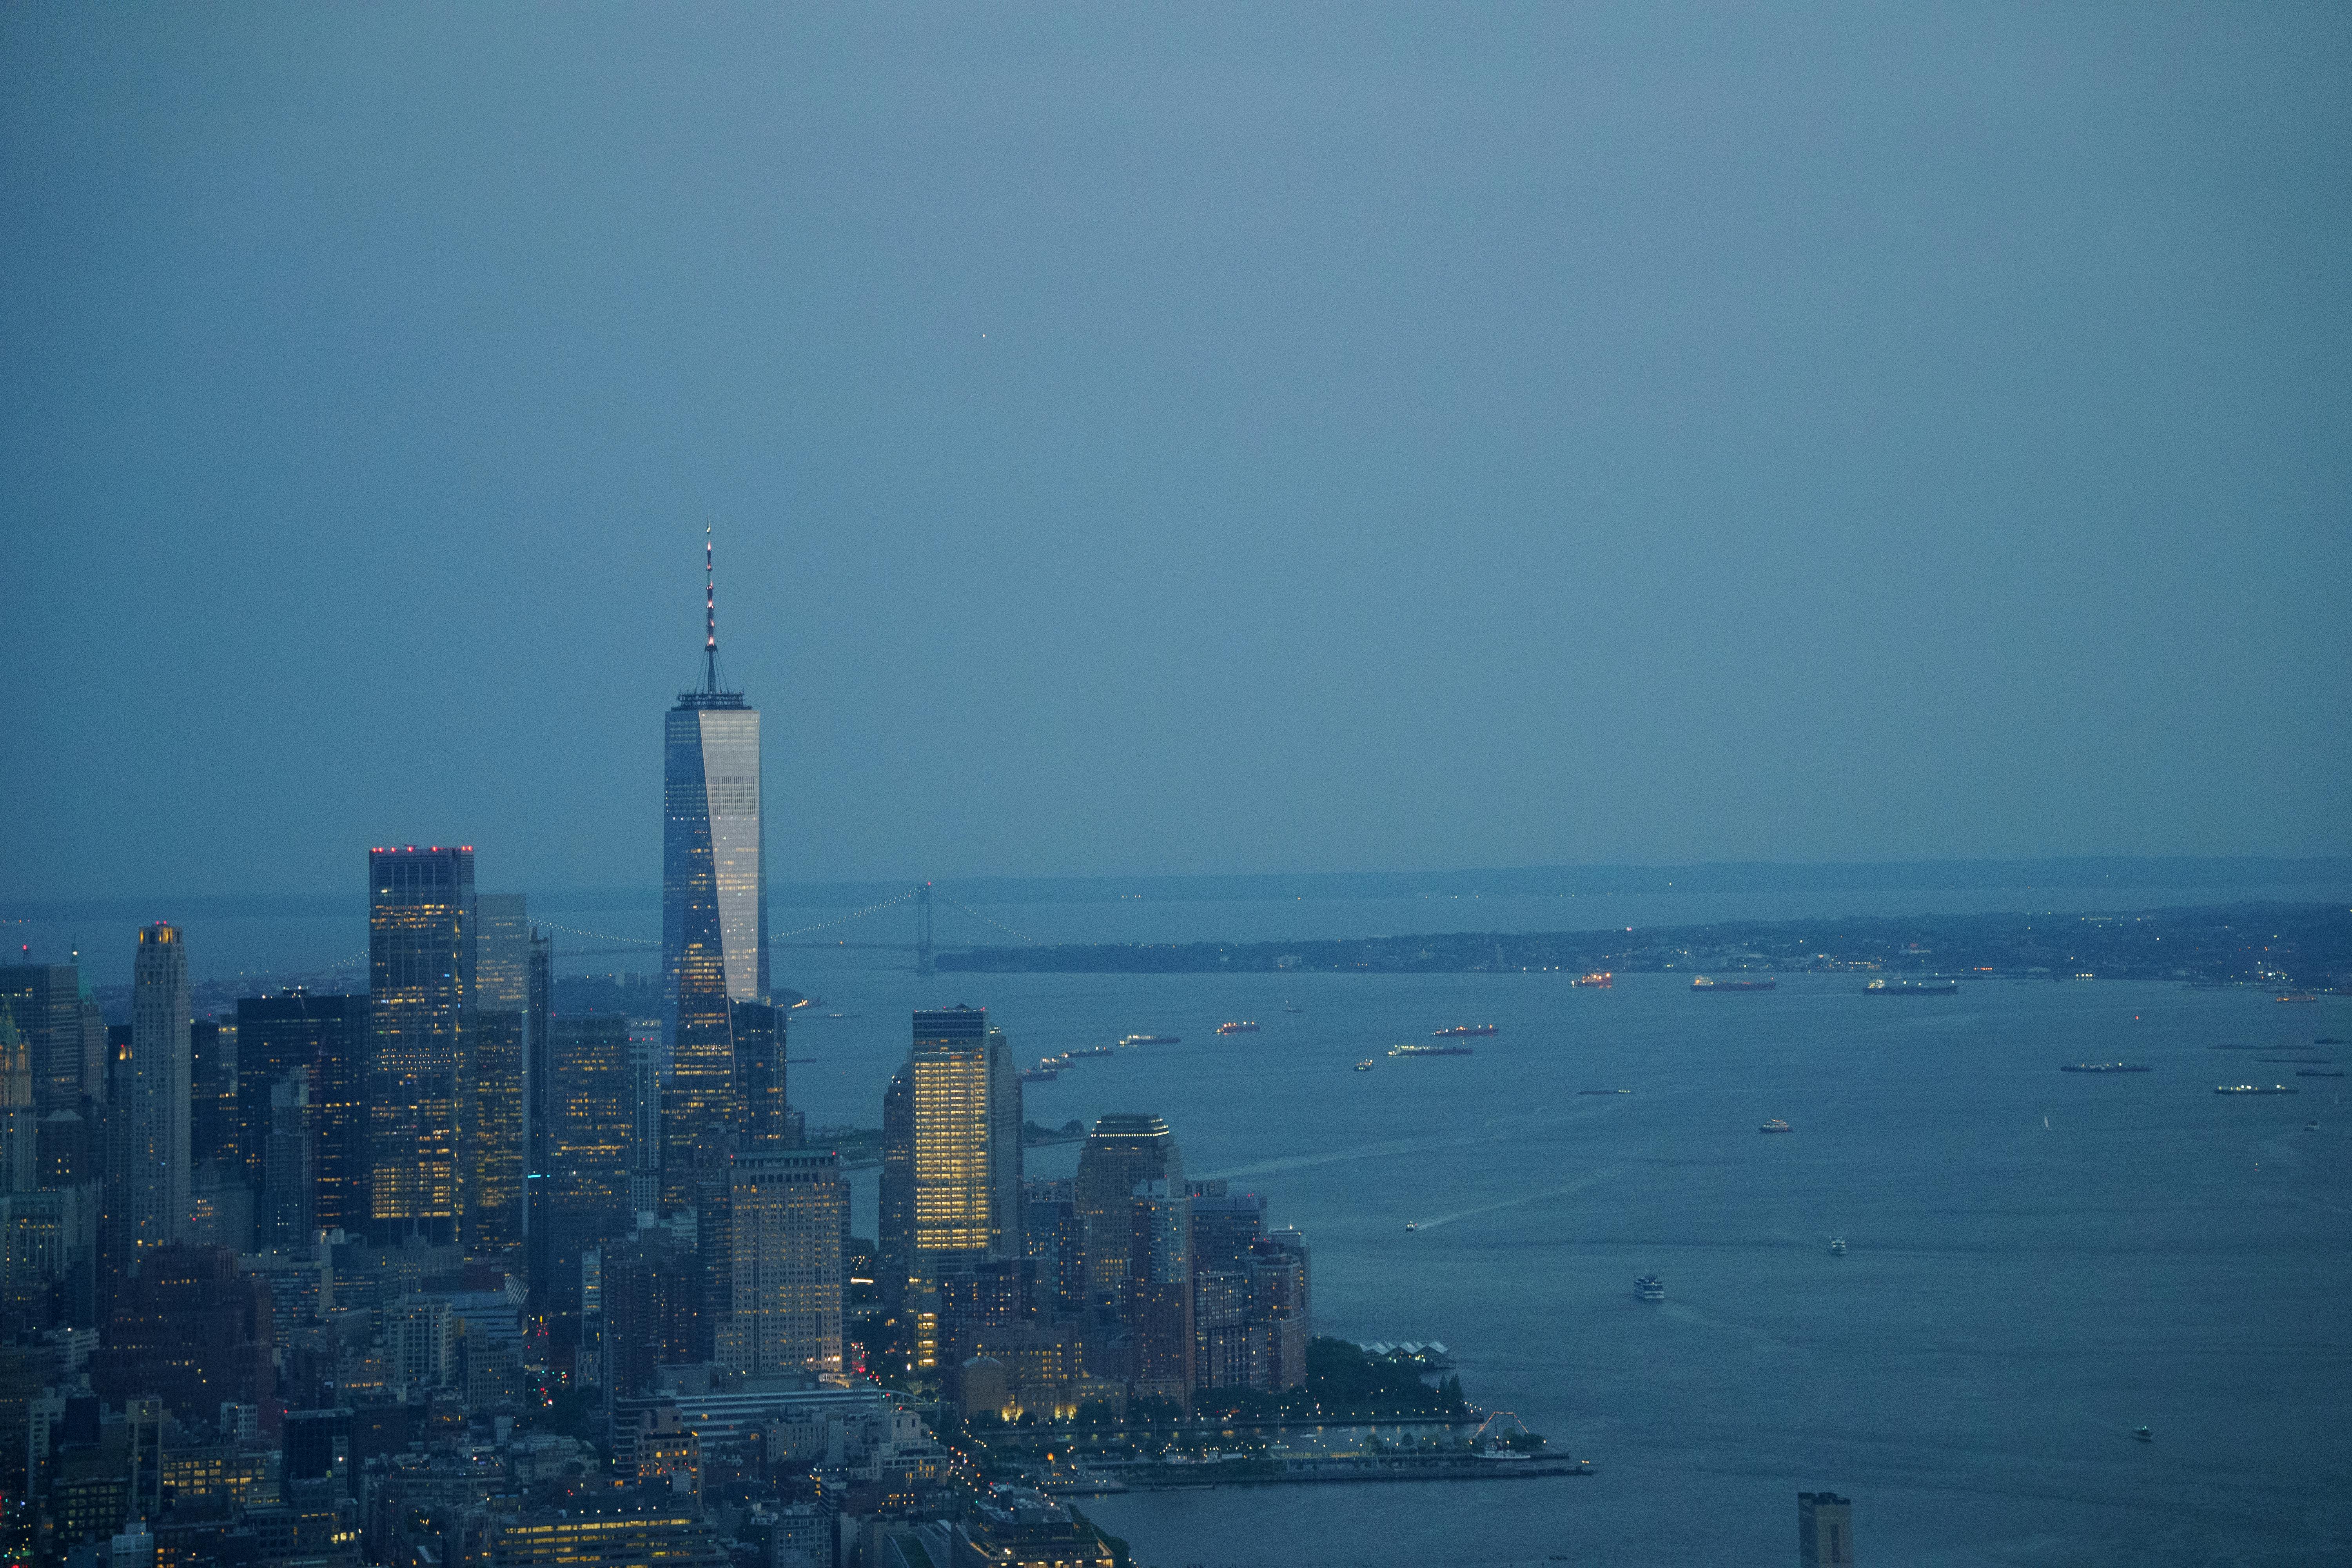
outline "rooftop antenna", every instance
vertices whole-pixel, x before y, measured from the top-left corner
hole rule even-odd
[[[706,525],[706,665],[704,691],[716,694],[719,689],[716,660],[717,651],[715,605],[715,573],[713,556],[712,529]]]

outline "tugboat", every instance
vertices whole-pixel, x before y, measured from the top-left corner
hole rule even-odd
[[[2152,1443],[2152,1433],[2148,1426],[2143,1425],[2134,1429],[2132,1436],[2137,1441],[2144,1443]]]
[[[1659,1276],[1653,1274],[1638,1277],[1634,1282],[1634,1292],[1638,1300],[1648,1301],[1664,1300],[1665,1294],[1664,1287]]]
[[[1828,1249],[1832,1256],[1843,1257],[1847,1251],[1847,1244],[1843,1237],[1834,1235],[1829,1239]]]

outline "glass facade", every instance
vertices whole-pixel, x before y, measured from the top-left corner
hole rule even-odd
[[[731,1163],[730,1302],[715,1335],[718,1363],[727,1372],[744,1373],[808,1371],[836,1373],[843,1370],[844,1238],[847,1226],[848,1192],[835,1152],[772,1151],[739,1153]]]
[[[665,763],[664,918],[665,1026],[678,1071],[727,1071],[727,1003],[764,999],[770,988],[759,714],[734,693],[689,693],[667,715]]]
[[[411,847],[371,850],[371,1049],[369,1068],[370,1229],[380,1243],[415,1236],[436,1244],[457,1241],[467,1211],[467,1173],[460,1159],[471,1133],[471,1032],[474,1023],[474,866],[471,847]]]
[[[141,930],[134,962],[131,1026],[128,1055],[120,1065],[118,1083],[128,1099],[113,1110],[128,1137],[109,1204],[121,1216],[127,1250],[117,1261],[126,1263],[133,1254],[184,1239],[192,1196],[192,1000],[184,945],[177,929],[161,922]]]
[[[635,1146],[629,1030],[627,1019],[613,1015],[557,1016],[549,1020],[546,1155],[547,1279],[550,1310],[578,1311],[581,1251],[606,1238],[626,1235],[635,1224],[628,1189]]]

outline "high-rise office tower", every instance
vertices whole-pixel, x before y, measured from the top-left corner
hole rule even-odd
[[[545,1295],[548,1310],[561,1314],[579,1310],[581,1251],[631,1231],[635,1218],[629,1206],[629,1178],[635,1153],[628,1021],[616,1015],[555,1016],[549,1020],[547,1159],[541,1169],[548,1184]]]
[[[786,1096],[787,1014],[765,1003],[738,1003],[732,1005],[736,1077],[736,1099],[739,1109],[737,1149],[743,1152],[766,1152],[797,1147],[798,1142]]]
[[[0,998],[0,1193],[30,1193],[39,1188],[38,1131],[41,1118],[36,1108],[29,1042],[16,1025],[9,1002]]]
[[[259,1194],[267,1185],[267,1144],[275,1122],[272,1097],[276,1086],[292,1078],[307,1084],[312,1225],[364,1234],[369,1224],[366,1072],[371,1043],[371,1000],[365,995],[314,994],[291,987],[274,996],[240,998],[237,1004],[236,1104],[237,1160],[248,1187]]]
[[[764,1000],[770,988],[759,715],[740,692],[723,689],[717,654],[715,597],[707,538],[705,664],[700,689],[683,693],[666,719],[664,871],[664,1025],[674,1059],[664,1107],[664,1206],[675,1208],[693,1201],[693,1190],[725,1184],[723,1147],[714,1143],[714,1130],[732,1122],[733,1055],[730,1003]]]
[[[551,1255],[548,1247],[552,1187],[549,1178],[551,1146],[549,1133],[553,1079],[548,1042],[552,1005],[552,938],[532,929],[527,955],[524,1098],[526,1104],[523,1210],[525,1235],[525,1273],[533,1313],[547,1311],[546,1292],[551,1282]]]
[[[477,1024],[471,1063],[473,1124],[467,1185],[472,1195],[469,1250],[486,1255],[502,1252],[520,1243],[523,1231],[522,1194],[526,1131],[525,1081],[531,939],[524,894],[477,893],[475,900],[475,1006]]]
[[[370,976],[372,1032],[367,1095],[371,1173],[369,1229],[381,1243],[414,1237],[438,1245],[459,1240],[467,1198],[462,1153],[468,1135],[474,970],[474,868],[472,847],[372,848]]]
[[[118,1172],[131,1247],[139,1253],[184,1239],[192,1189],[192,1129],[191,994],[184,944],[177,928],[160,922],[141,931],[134,963],[131,1058],[122,1084],[130,1099],[120,1108],[128,1135],[128,1161]]]
[[[1020,1256],[1020,1107],[1018,1074],[1002,1032],[989,1029],[984,1009],[959,1006],[915,1012],[908,1071],[912,1109],[911,1278],[927,1289],[943,1266]]]
[[[1178,1194],[1185,1191],[1181,1152],[1165,1121],[1155,1114],[1113,1113],[1099,1118],[1080,1152],[1075,1186],[1076,1200],[1087,1230],[1087,1283],[1092,1297],[1119,1299],[1128,1275],[1132,1243],[1130,1203],[1139,1184],[1158,1181]]]
[[[715,1329],[716,1359],[722,1370],[743,1373],[793,1372],[839,1373],[842,1369],[844,1293],[843,1243],[849,1195],[836,1153],[771,1148],[738,1153],[732,1161],[729,1212],[730,1286],[728,1308]]]
[[[0,1002],[7,1005],[28,1050],[36,1109],[44,1116],[58,1110],[76,1110],[85,1093],[97,1094],[98,1084],[88,1079],[89,1044],[85,1038],[84,1009],[77,964],[0,964]],[[103,1062],[101,1033],[97,1059]]]
[[[1052,1314],[1081,1315],[1087,1308],[1083,1223],[1075,1201],[1074,1183],[1069,1179],[1024,1179],[1023,1237],[1025,1258],[1034,1264],[1039,1310]]]
[[[270,1088],[270,1125],[263,1145],[263,1183],[254,1197],[256,1249],[303,1253],[311,1240],[315,1190],[309,1080],[303,1074],[291,1073],[279,1078]]]
[[[192,1162],[200,1175],[208,1166],[232,1179],[241,1179],[236,1096],[237,1047],[236,1024],[199,1018],[191,1026],[191,1063],[193,1099],[191,1117]]]
[[[1129,1199],[1129,1241],[1123,1315],[1130,1329],[1134,1393],[1170,1398],[1189,1408],[1195,1380],[1195,1359],[1190,1207],[1183,1183],[1155,1179],[1139,1182]]]
[[[877,1184],[877,1289],[886,1311],[896,1312],[904,1302],[913,1273],[914,1200],[914,1116],[911,1064],[900,1067],[886,1088],[882,1110],[881,1165]]]
[[[1852,1568],[1852,1500],[1825,1491],[1798,1493],[1800,1568]]]

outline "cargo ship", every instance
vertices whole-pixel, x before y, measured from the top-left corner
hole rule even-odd
[[[2263,1086],[2242,1084],[2234,1086],[2217,1086],[2214,1091],[2217,1095],[2291,1095],[2300,1092],[2294,1088],[2282,1085]]]
[[[1584,974],[1572,983],[1575,986],[1591,987],[1608,988],[1613,986],[1613,972],[1594,972]]]
[[[2065,1072],[2102,1074],[2116,1073],[2143,1073],[2150,1070],[2147,1067],[2119,1062],[2108,1063],[2080,1063],[2064,1065],[2059,1069]]]
[[[1433,1031],[1432,1038],[1467,1037],[1494,1037],[1498,1032],[1497,1026],[1491,1024],[1475,1026],[1464,1025]]]
[[[1865,994],[1876,995],[1892,994],[1915,995],[1956,994],[1958,987],[1957,980],[1917,980],[1881,977],[1869,981],[1864,987]]]
[[[1150,1035],[1136,1034],[1124,1037],[1117,1043],[1123,1047],[1134,1047],[1147,1045],[1168,1045],[1181,1043],[1181,1037],[1160,1035]]]
[[[1399,1044],[1387,1053],[1391,1058],[1459,1056],[1473,1054],[1473,1047],[1460,1045],[1432,1046],[1428,1045]]]
[[[1772,991],[1777,989],[1777,980],[1772,978],[1759,980],[1717,980],[1703,975],[1694,979],[1690,989],[1698,993]]]
[[[1252,1021],[1229,1021],[1217,1026],[1216,1033],[1221,1036],[1260,1032],[1260,1025]]]

